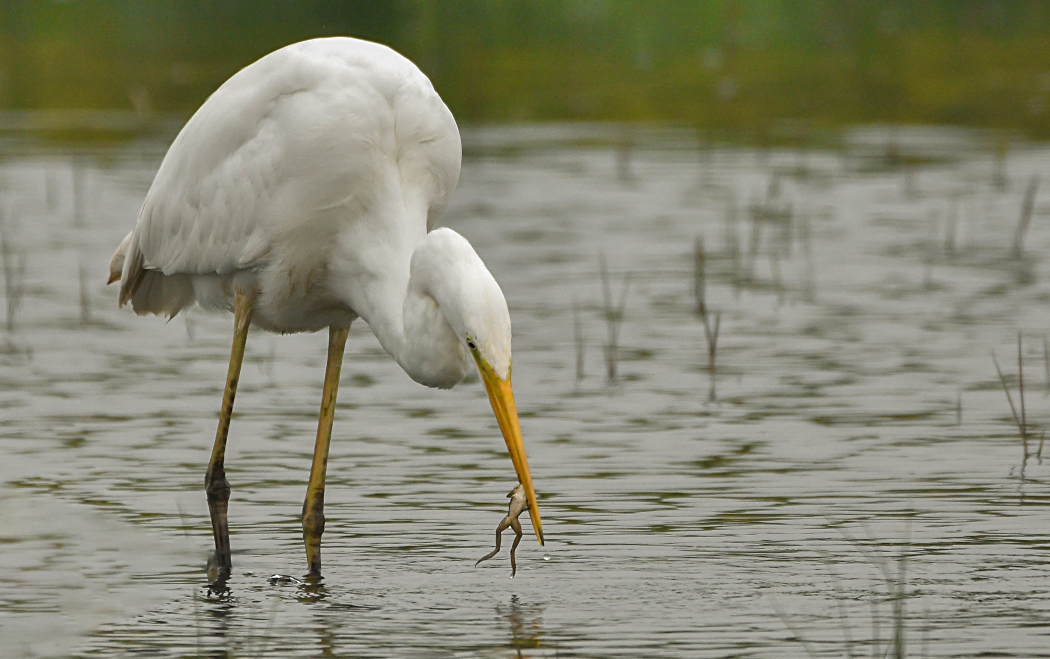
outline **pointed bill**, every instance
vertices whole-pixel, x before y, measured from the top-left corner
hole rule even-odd
[[[520,483],[524,486],[531,520],[538,541],[541,547],[544,543],[541,520],[536,497],[526,456],[510,380],[500,378],[482,359],[476,359],[484,383],[495,415],[506,443]]]

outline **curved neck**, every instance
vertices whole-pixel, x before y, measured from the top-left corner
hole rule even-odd
[[[459,334],[450,322],[450,316],[457,319],[462,314],[456,307],[461,300],[448,292],[461,288],[454,280],[463,274],[460,270],[434,257],[434,242],[427,235],[413,251],[407,279],[389,274],[381,280],[375,278],[365,288],[365,298],[358,306],[360,315],[368,324],[382,346],[414,381],[432,387],[449,388],[460,382],[467,374],[471,360]]]
[[[403,329],[397,351],[390,354],[413,380],[430,387],[449,388],[459,383],[467,374],[470,364],[469,354],[437,301],[427,292],[410,279],[403,306]]]

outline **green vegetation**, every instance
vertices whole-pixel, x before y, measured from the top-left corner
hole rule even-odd
[[[189,113],[232,72],[281,45],[312,36],[346,34],[386,42],[419,63],[461,121],[618,120],[672,122],[762,138],[786,121],[807,129],[863,122],[939,123],[1022,130],[1032,138],[1050,138],[1050,2],[1029,0],[417,0],[337,2],[333,0],[177,0],[150,2],[143,0],[7,0],[0,5],[0,108],[136,109],[142,112]]]

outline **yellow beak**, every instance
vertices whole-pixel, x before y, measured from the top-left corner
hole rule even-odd
[[[519,480],[525,489],[531,521],[539,544],[544,544],[541,520],[536,497],[526,456],[510,379],[501,379],[481,358],[475,358],[492,407],[507,446]]]

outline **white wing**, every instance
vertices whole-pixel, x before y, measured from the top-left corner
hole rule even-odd
[[[270,54],[231,77],[200,108],[181,131],[162,162],[126,248],[121,287],[121,305],[131,300],[147,276],[222,275],[262,266],[276,248],[284,258],[309,258],[307,254],[287,254],[324,244],[326,235],[317,218],[330,216],[331,208],[344,207],[343,220],[364,217],[386,190],[377,189],[377,167],[393,159],[402,179],[411,179],[434,211],[442,207],[458,178],[460,143],[454,120],[426,78],[411,62],[382,45],[346,38],[303,41]],[[135,297],[136,311],[162,312],[141,306]]]

